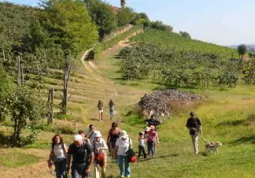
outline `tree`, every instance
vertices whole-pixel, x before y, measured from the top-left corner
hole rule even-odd
[[[46,21],[44,25],[50,35],[50,37],[54,39],[55,44],[60,44],[63,49],[67,51],[71,50],[73,54],[77,55],[78,53],[87,48],[91,47],[98,38],[97,29],[95,23],[93,23],[88,13],[87,9],[82,0],[48,0],[50,1],[45,1],[42,5],[46,12],[47,23]]]
[[[181,31],[179,32],[181,36],[186,38],[191,39],[191,37],[189,33],[184,31]]]
[[[117,16],[118,22],[118,26],[123,26],[128,24],[133,20],[134,16],[133,10],[130,8],[123,8],[118,12]]]
[[[90,3],[89,4],[88,7],[89,13],[92,19],[96,24],[98,29],[100,39],[101,41],[104,37],[106,33],[107,34],[111,33],[112,30],[116,28],[117,24],[117,19],[115,14],[110,5],[99,0],[91,0],[86,2]]]
[[[247,48],[245,44],[242,44],[237,47],[238,54],[239,52],[240,59],[242,59],[242,61],[245,53],[246,53],[247,49]]]
[[[10,113],[11,117],[11,118],[14,123],[13,128],[14,126],[13,136],[14,140],[19,142],[21,139],[20,135],[22,131],[29,123],[34,124],[38,122],[42,117],[44,113],[44,106],[41,101],[40,98],[33,93],[28,89],[24,87],[20,87],[15,91],[11,93],[10,93],[7,99],[8,112]]]

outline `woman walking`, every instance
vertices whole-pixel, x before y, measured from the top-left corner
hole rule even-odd
[[[115,146],[116,142],[120,135],[121,131],[118,127],[118,126],[117,122],[113,122],[112,125],[111,129],[108,132],[107,143],[110,149],[110,151],[113,159],[115,156]]]
[[[66,172],[67,158],[66,159],[67,148],[63,141],[63,139],[59,136],[61,135],[55,135],[52,139],[52,143],[51,150],[49,156],[48,163],[48,167],[51,168],[53,163],[55,166],[56,177],[59,178],[66,178],[67,176]]]
[[[118,163],[120,171],[120,176],[123,177],[130,177],[131,175],[131,170],[130,168],[128,156],[127,157],[126,151],[128,151],[130,147],[131,149],[132,147],[132,141],[129,137],[126,131],[122,130],[121,132],[121,136],[118,139],[116,143],[116,151],[115,153],[118,157]],[[124,168],[123,170],[123,166],[124,164]]]
[[[109,104],[109,108],[110,118],[112,121],[114,114],[114,106],[115,104],[112,99],[111,101],[110,99]]]
[[[104,178],[106,177],[105,172],[107,157],[106,151],[108,148],[105,141],[102,137],[101,133],[98,131],[96,131],[95,138],[92,144],[92,148],[94,152],[95,156],[95,172],[96,178],[99,178],[99,170],[101,167],[101,177]]]
[[[99,121],[102,121],[103,119],[103,102],[100,100],[99,100],[97,105],[99,116]]]

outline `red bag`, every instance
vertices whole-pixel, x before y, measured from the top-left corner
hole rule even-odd
[[[136,162],[137,158],[135,155],[131,157],[129,161],[129,162],[134,163]]]
[[[100,165],[100,167],[103,167],[105,163],[105,154],[103,153],[98,153],[97,155],[96,153],[95,159],[96,163]]]

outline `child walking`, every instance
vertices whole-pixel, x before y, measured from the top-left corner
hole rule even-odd
[[[145,152],[145,137],[143,132],[139,132],[138,145],[139,143],[138,150],[139,148],[138,158],[140,158],[141,154],[142,152],[145,159],[147,156]]]

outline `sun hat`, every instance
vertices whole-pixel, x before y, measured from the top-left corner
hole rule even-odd
[[[101,133],[99,132],[101,131],[96,131],[95,133],[95,137],[102,137]]]
[[[122,130],[120,134],[120,137],[123,138],[128,138],[128,135],[126,131],[124,130]]]
[[[83,137],[82,136],[78,134],[79,135],[74,135],[73,140],[76,141],[82,141]]]

